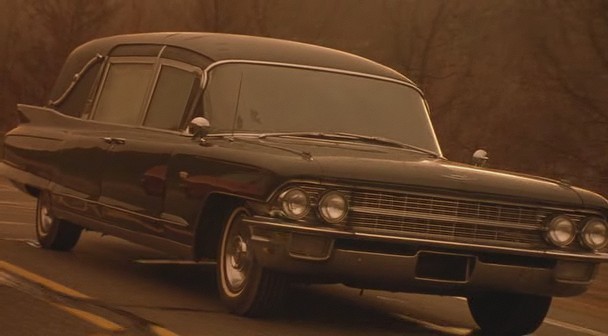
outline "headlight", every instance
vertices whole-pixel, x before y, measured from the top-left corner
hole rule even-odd
[[[547,230],[545,234],[545,238],[551,243],[559,247],[564,247],[570,244],[575,239],[576,233],[576,227],[573,221],[569,217],[562,215],[552,218],[551,220],[547,225]]]
[[[582,244],[587,247],[593,250],[599,250],[607,246],[608,240],[608,228],[606,222],[600,218],[593,217],[586,220],[586,222],[581,232],[580,237]]]
[[[301,189],[297,188],[293,188],[285,191],[279,196],[279,200],[281,204],[282,209],[286,216],[292,219],[300,219],[306,216],[310,209],[310,204],[308,196],[306,192]]]
[[[347,200],[343,194],[339,192],[335,191],[331,191],[323,195],[323,196],[319,202],[319,207],[318,207],[320,216],[328,223],[338,223],[342,221],[346,216],[348,211],[348,204]]]

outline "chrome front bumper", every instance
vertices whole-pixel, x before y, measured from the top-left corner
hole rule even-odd
[[[396,237],[340,231],[336,229],[316,227],[308,227],[286,223],[279,219],[256,216],[243,218],[243,223],[250,228],[252,240],[251,244],[257,261],[264,267],[297,276],[297,280],[313,282],[340,282],[354,287],[465,296],[480,291],[503,291],[555,296],[571,296],[583,293],[591,282],[597,271],[599,263],[608,260],[608,255],[590,253],[576,254],[559,251],[536,251],[431,240]],[[356,248],[359,242],[387,243],[397,246],[408,246],[408,253],[398,253]],[[510,256],[519,261],[529,259],[547,261],[540,264],[510,261]],[[489,255],[498,257],[489,259],[481,257]]]

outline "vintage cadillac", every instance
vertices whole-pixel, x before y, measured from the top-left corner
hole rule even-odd
[[[340,283],[355,287],[467,297],[474,319],[487,334],[519,335],[535,330],[544,320],[553,296],[573,296],[583,293],[593,280],[600,263],[608,261],[608,201],[597,194],[557,181],[452,162],[443,156],[431,124],[428,106],[419,88],[406,77],[386,67],[354,55],[322,47],[267,38],[205,33],[154,33],[106,37],[82,45],[69,55],[45,106],[18,105],[20,124],[5,135],[0,174],[37,199],[36,233],[41,247],[66,251],[75,246],[83,229],[119,237],[192,260],[217,261],[219,295],[233,313],[250,316],[262,315],[278,304],[289,282]]]

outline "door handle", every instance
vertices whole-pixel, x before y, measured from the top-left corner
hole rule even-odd
[[[113,138],[109,137],[103,137],[99,139],[103,140],[103,141],[108,144],[112,144],[113,142]]]

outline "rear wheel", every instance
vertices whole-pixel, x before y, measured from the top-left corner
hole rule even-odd
[[[284,276],[260,267],[255,258],[251,245],[251,237],[249,228],[240,223],[240,218],[248,213],[244,207],[236,207],[228,216],[224,225],[218,256],[218,286],[221,299],[233,313],[245,316],[261,316],[266,315],[281,304],[287,286],[287,282]]]
[[[36,233],[39,244],[44,248],[61,251],[69,251],[75,246],[79,239],[82,229],[80,226],[58,219],[53,214],[50,196],[47,192],[41,192],[38,198],[36,216]]]
[[[550,297],[510,293],[485,293],[479,295],[473,296],[468,299],[469,308],[474,319],[481,329],[484,335],[516,336],[529,334],[535,331],[542,323],[547,313],[552,300]]]

